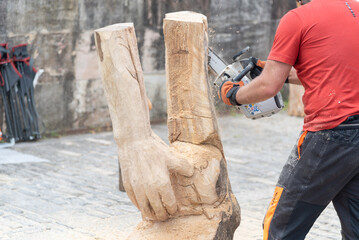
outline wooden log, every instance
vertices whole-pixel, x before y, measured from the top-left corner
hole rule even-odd
[[[289,87],[289,96],[288,111],[288,115],[292,116],[303,117],[305,116],[304,110],[304,106],[302,100],[302,99],[304,92],[304,87],[300,85],[296,85],[290,84]]]
[[[166,48],[167,89],[169,118],[168,122],[171,147],[164,144],[151,130],[142,73],[132,24],[119,24],[96,30],[95,34],[96,44],[100,62],[105,91],[108,101],[115,139],[117,143],[124,186],[129,197],[142,213],[143,220],[127,238],[132,239],[231,239],[240,221],[239,205],[231,191],[223,150],[219,136],[214,108],[207,79],[207,23],[204,15],[193,13],[182,12],[167,15],[164,23]],[[182,15],[185,20],[179,20]]]
[[[207,20],[204,15],[192,12],[178,12],[166,14],[164,21],[164,33],[166,49],[166,65],[168,117],[169,139],[172,147],[188,157],[196,170],[191,180],[192,188],[182,184],[176,187],[176,195],[180,202],[183,215],[199,213],[206,216],[216,232],[207,235],[206,239],[231,239],[235,230],[239,224],[240,220],[239,206],[231,190],[227,172],[227,167],[219,134],[215,112],[214,104],[208,79],[208,31]],[[193,221],[192,225],[201,229],[201,224]],[[196,239],[194,234],[188,239]]]

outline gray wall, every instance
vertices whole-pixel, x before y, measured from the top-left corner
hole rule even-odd
[[[107,0],[100,1],[92,0],[64,0],[60,1],[38,0],[34,1],[26,0],[0,0],[0,42],[9,42],[10,46],[25,42],[29,44],[29,50],[35,61],[35,67],[43,68],[45,72],[35,90],[37,107],[48,132],[78,129],[103,127],[111,125],[101,83],[92,30],[111,24],[123,22],[134,22],[142,64],[145,74],[146,88],[155,108],[151,112],[151,121],[158,121],[166,118],[164,63],[164,47],[162,25],[164,13],[183,10],[189,10],[202,13],[208,17],[210,32],[210,46],[227,60],[240,49],[248,45],[252,46],[252,54],[265,59],[269,52],[274,33],[279,19],[288,9],[295,7],[295,1],[288,3],[288,0],[202,0],[198,1],[184,0]]]

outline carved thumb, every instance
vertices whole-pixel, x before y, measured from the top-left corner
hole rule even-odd
[[[194,166],[191,165],[188,160],[184,158],[179,156],[172,153],[170,157],[167,160],[167,165],[170,172],[179,174],[186,177],[190,177],[193,176],[194,172]]]

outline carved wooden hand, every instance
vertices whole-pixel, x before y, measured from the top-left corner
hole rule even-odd
[[[144,220],[157,220],[164,221],[171,215],[175,214],[178,208],[176,198],[170,180],[170,174],[180,176],[191,177],[194,172],[194,168],[184,159],[176,156],[165,143],[154,134],[146,139],[133,142],[129,144],[124,144],[118,150],[119,158],[121,162],[121,169],[125,188],[127,193],[131,200],[141,212]]]

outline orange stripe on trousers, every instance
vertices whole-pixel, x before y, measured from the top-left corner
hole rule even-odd
[[[264,240],[268,240],[269,229],[270,225],[272,219],[277,206],[280,198],[282,194],[284,188],[276,186],[275,191],[271,202],[264,220],[264,231],[263,238]]]
[[[303,143],[306,136],[308,132],[309,131],[304,131],[306,132],[303,132],[299,139],[297,146],[298,154],[298,160],[300,159],[301,155],[300,150],[301,146]]]

